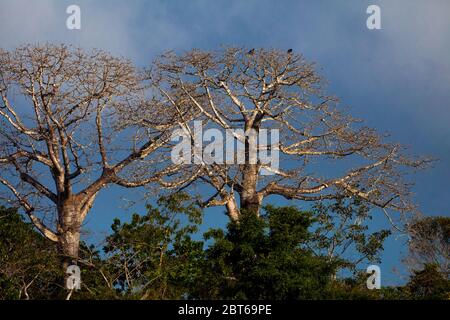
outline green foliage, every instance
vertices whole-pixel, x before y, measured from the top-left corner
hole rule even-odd
[[[34,230],[30,223],[26,223],[21,215],[13,208],[7,209],[0,206],[0,299],[42,299],[50,297],[58,297],[61,291],[60,281],[62,278],[56,247],[54,244],[47,240]]]
[[[64,299],[68,293],[63,286],[64,275],[61,269],[61,260],[56,245],[45,238],[33,228],[32,224],[25,222],[24,218],[13,208],[6,209],[0,206],[0,299]],[[114,291],[107,287],[98,270],[99,266],[103,263],[98,252],[92,250],[94,249],[81,242],[80,249],[80,262],[82,282],[82,290],[73,293],[72,299],[105,299],[114,297]]]
[[[358,261],[376,261],[388,232],[368,233],[367,226],[358,222],[358,218],[364,220],[368,218],[368,208],[357,202],[338,202],[326,206],[322,203],[310,211],[302,211],[295,207],[265,207],[261,216],[244,212],[239,223],[230,223],[225,230],[212,228],[204,234],[204,241],[193,240],[202,221],[202,212],[186,194],[176,194],[169,197],[161,197],[155,207],[148,205],[146,215],[134,214],[130,222],[124,223],[116,218],[102,251],[81,242],[79,264],[82,274],[82,290],[73,292],[71,299],[334,299],[450,299],[450,286],[448,276],[442,269],[442,265],[424,264],[424,268],[414,271],[408,284],[402,287],[385,287],[380,290],[368,290],[366,286],[367,274],[356,266]],[[47,240],[39,233],[14,209],[0,208],[0,299],[64,299],[68,293],[62,286],[61,262],[55,244]],[[436,225],[427,220],[415,234],[416,240],[425,235],[433,235],[425,239],[437,239],[432,230],[439,230],[439,248],[442,248],[442,222],[438,229],[429,227]],[[344,279],[337,277],[337,271],[344,267],[353,270],[352,276]],[[350,248],[355,260],[350,260],[341,248]],[[331,245],[340,248],[329,255]],[[436,242],[426,241],[427,246]]]
[[[192,267],[191,261],[202,249],[201,243],[197,243],[191,240],[190,236],[197,231],[198,226],[201,222],[202,213],[195,205],[189,202],[189,197],[184,194],[177,194],[172,196],[159,199],[157,209],[149,205],[147,214],[143,216],[134,214],[130,223],[122,223],[116,218],[112,227],[113,233],[107,239],[104,251],[107,255],[105,263],[109,275],[108,279],[110,286],[115,288],[120,293],[122,298],[157,299],[179,299],[184,293],[181,278],[190,274]]]
[[[450,218],[441,216],[418,218],[410,224],[408,229],[409,235],[409,240],[408,244],[409,252],[405,261],[413,271],[409,283],[404,287],[410,299],[450,299]]]
[[[408,290],[411,298],[414,299],[421,300],[425,299],[436,300],[450,299],[450,279],[443,273],[439,271],[439,266],[435,264],[426,264],[423,270],[418,271],[414,271],[412,276],[409,282],[406,287]]]
[[[303,212],[294,207],[276,208],[268,205],[260,218],[253,214],[244,214],[242,220],[238,223],[229,223],[226,234],[221,230],[212,230],[205,234],[205,239],[215,241],[205,252],[205,260],[202,266],[202,275],[192,293],[193,298],[216,299],[316,299],[324,297],[336,268],[336,263],[328,261],[322,257],[315,256],[305,245],[309,239],[310,235],[308,229],[312,222],[311,213]]]
[[[355,272],[360,264],[379,263],[380,261],[379,255],[383,248],[384,240],[392,233],[388,230],[379,230],[370,234],[368,223],[372,218],[370,214],[370,208],[358,199],[348,199],[342,198],[331,203],[319,202],[314,206],[313,211],[315,219],[314,230],[312,237],[313,242],[312,246],[317,253],[330,257],[339,257],[342,262],[341,266]]]

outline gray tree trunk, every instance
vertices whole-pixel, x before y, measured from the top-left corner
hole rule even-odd
[[[75,198],[64,201],[58,208],[59,219],[58,234],[58,245],[62,260],[63,271],[66,272],[68,266],[72,265],[76,265],[79,257],[80,234],[81,228],[81,210]]]

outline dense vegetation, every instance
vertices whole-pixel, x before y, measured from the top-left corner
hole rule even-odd
[[[390,234],[384,230],[370,234],[364,224],[343,223],[358,215],[368,217],[369,210],[360,203],[339,201],[328,206],[319,205],[307,212],[295,207],[280,207],[266,206],[259,216],[250,212],[245,213],[241,221],[229,223],[226,229],[211,229],[199,239],[199,226],[202,222],[202,212],[185,194],[178,194],[174,196],[161,198],[156,206],[148,206],[145,215],[134,214],[130,222],[113,221],[111,234],[106,238],[104,246],[98,250],[83,243],[79,262],[82,272],[82,288],[71,295],[71,299],[446,299],[450,298],[450,279],[441,266],[425,261],[421,268],[412,271],[409,282],[402,287],[384,287],[380,290],[367,290],[366,285],[367,276],[361,262],[378,262],[384,239]],[[62,285],[58,251],[54,244],[44,238],[15,209],[1,207],[0,215],[0,299],[65,299],[67,292]],[[435,218],[443,227],[448,227],[448,218]],[[350,248],[351,254],[344,254],[345,250],[332,251],[335,247]],[[343,278],[341,270],[347,270],[350,275]]]

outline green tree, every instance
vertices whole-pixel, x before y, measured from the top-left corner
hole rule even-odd
[[[191,239],[191,235],[197,231],[202,218],[202,213],[197,206],[190,202],[187,194],[177,194],[167,197],[163,197],[158,200],[158,207],[148,206],[147,214],[143,216],[134,214],[130,223],[122,223],[117,218],[112,226],[113,233],[107,238],[107,243],[104,249],[107,256],[105,266],[109,273],[107,277],[110,286],[116,288],[122,298],[141,299],[178,299],[187,294],[183,283],[190,283],[188,277],[192,274],[193,262],[203,249],[201,242],[196,242]]]
[[[37,232],[30,223],[25,222],[24,218],[19,214],[15,208],[10,208],[0,207],[0,299],[46,299],[50,297],[58,297],[61,291],[61,274],[56,246]]]
[[[211,230],[205,234],[205,239],[214,241],[206,251],[200,279],[192,292],[192,298],[217,299],[318,299],[326,296],[326,292],[331,281],[331,275],[336,271],[337,261],[330,261],[324,257],[314,255],[312,251],[305,246],[311,235],[308,230],[313,221],[311,213],[301,211],[294,207],[287,207],[277,208],[270,206],[266,206],[263,213],[259,218],[256,214],[246,213],[239,222],[232,222],[228,225],[226,233],[222,230]]]
[[[392,233],[385,229],[369,232],[369,224],[372,219],[370,208],[367,204],[356,198],[341,198],[332,202],[317,202],[313,208],[315,220],[313,234],[312,238],[313,242],[312,247],[316,253],[326,256],[332,261],[336,257],[346,262],[340,266],[356,273],[360,264],[380,263],[380,253],[382,252],[385,239]]]
[[[418,271],[414,271],[412,276],[409,282],[406,287],[408,290],[412,299],[428,299],[437,300],[450,299],[450,280],[443,273],[439,271],[439,266],[435,264],[426,264],[423,270]]]
[[[23,216],[18,213],[17,209],[0,207],[0,299],[65,299],[68,294],[61,282],[64,276],[59,263],[61,258],[56,244],[50,241],[37,231],[32,223],[27,222]],[[81,281],[81,290],[72,292],[71,299],[102,299],[115,297],[115,291],[106,285],[100,272],[104,262],[97,251],[81,242],[80,247]]]

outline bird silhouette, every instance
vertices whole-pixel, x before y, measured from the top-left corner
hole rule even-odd
[[[288,49],[287,52],[288,54],[292,54],[293,50],[294,49]]]
[[[255,50],[256,49],[252,49],[248,51],[249,56],[250,55],[254,54]]]

